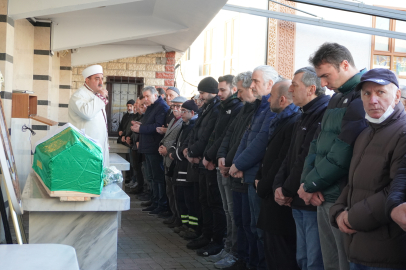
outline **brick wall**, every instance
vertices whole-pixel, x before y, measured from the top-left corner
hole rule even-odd
[[[120,59],[108,62],[101,63],[97,63],[102,66],[104,71],[104,78],[111,76],[119,76],[140,77],[144,77],[144,84],[147,86],[161,87],[165,89],[169,86],[173,86],[175,75],[175,65],[178,54],[174,52],[161,52],[163,53],[158,53],[135,57]],[[81,66],[76,66],[72,67],[72,90],[71,94],[84,84],[84,80],[82,73],[83,69],[91,65],[85,65]]]

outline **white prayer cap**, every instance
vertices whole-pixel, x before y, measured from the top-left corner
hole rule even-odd
[[[103,74],[103,70],[102,66],[98,65],[93,65],[84,69],[82,73],[83,76],[86,80],[86,78],[95,74]]]

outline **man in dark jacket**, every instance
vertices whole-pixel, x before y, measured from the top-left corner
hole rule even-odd
[[[296,71],[289,90],[292,93],[293,103],[302,108],[302,114],[298,121],[294,125],[292,138],[287,155],[275,177],[273,187],[275,195],[275,201],[281,205],[291,206],[294,219],[296,224],[297,246],[296,257],[298,265],[302,269],[313,269],[322,270],[323,266],[317,222],[317,218],[316,207],[312,205],[306,205],[304,201],[298,196],[297,192],[300,186],[300,177],[302,173],[304,162],[309,150],[310,144],[318,128],[329,101],[330,97],[325,95],[325,88],[321,87],[320,80],[312,67],[305,67]]]
[[[229,175],[229,170],[232,165],[233,160],[243,135],[250,123],[256,106],[255,102],[258,101],[250,88],[252,72],[248,71],[238,74],[234,79],[234,83],[237,88],[239,98],[245,103],[243,107],[227,129],[224,137],[217,153],[218,165],[220,172],[223,177],[229,177],[230,184],[232,191],[232,195],[234,222],[237,229],[237,237],[238,253],[230,255],[224,250],[218,254],[210,256],[208,259],[213,262],[217,262],[229,258],[229,262],[235,256],[237,260],[232,267],[236,269],[244,269],[246,265],[251,269],[255,268],[258,263],[258,256],[256,240],[251,229],[251,217],[248,199],[248,183],[242,183],[242,178],[235,178]]]
[[[152,177],[152,205],[144,210],[149,212],[152,215],[167,211],[167,202],[165,188],[165,179],[162,156],[158,153],[159,144],[163,136],[156,131],[156,128],[162,126],[165,120],[165,115],[169,109],[169,107],[163,99],[158,94],[155,88],[151,86],[147,86],[142,91],[146,104],[148,107],[143,119],[143,123],[141,125],[137,124],[132,131],[140,133],[138,151],[145,155],[146,164],[146,168]]]
[[[291,84],[290,80],[283,79],[282,81],[278,82],[273,86],[269,100],[271,110],[278,115],[270,121],[269,140],[264,158],[256,176],[255,182],[258,196],[260,197],[262,202],[257,226],[264,231],[264,242],[265,256],[269,269],[299,270],[296,260],[296,232],[295,223],[292,216],[292,211],[290,207],[281,206],[275,202],[273,188],[274,178],[287,154],[293,133],[293,128],[295,123],[300,116],[300,108],[293,104],[292,95],[288,90]]]
[[[219,77],[218,91],[218,96],[220,97],[221,103],[219,107],[219,113],[214,130],[210,137],[209,141],[206,147],[203,160],[203,164],[207,170],[216,170],[217,164],[217,152],[228,127],[239,112],[243,105],[241,101],[237,96],[236,91],[237,89],[233,83],[234,75],[227,75]],[[231,257],[219,263],[216,267],[221,268],[225,268],[230,266],[235,262],[234,255],[236,255],[237,247],[237,241],[236,228],[234,223],[233,212],[232,195],[230,183],[230,179],[227,177],[223,177],[217,169],[217,180],[222,200],[222,204],[226,217],[227,238],[226,239],[224,249],[227,253],[230,253]]]
[[[349,171],[349,181],[334,205],[330,209],[331,223],[345,233],[345,248],[347,257],[350,262],[350,269],[359,270],[386,269],[406,269],[406,233],[385,214],[385,204],[392,181],[395,177],[406,151],[406,114],[400,100],[400,92],[396,75],[390,70],[379,68],[370,70],[363,75],[356,89],[361,91],[361,97],[369,126],[358,137],[355,143]]]
[[[135,102],[132,98],[131,100],[128,100],[126,105],[127,107],[127,112],[122,116],[118,129],[118,136],[119,134],[117,141],[119,143],[123,143],[122,138],[123,135],[124,137],[126,130],[126,129],[130,121],[129,119],[135,114]]]
[[[176,188],[175,194],[179,213],[181,220],[180,224],[175,218],[173,224],[178,226],[183,225],[187,226],[190,234],[195,233],[197,237],[198,229],[198,212],[196,212],[196,203],[198,203],[198,192],[195,197],[195,192],[199,191],[194,187],[199,185],[197,182],[190,181],[187,176],[188,166],[192,166],[184,155],[183,151],[187,145],[186,142],[190,133],[193,128],[198,117],[197,113],[198,107],[191,99],[182,104],[181,113],[182,120],[183,120],[181,129],[173,145],[169,150],[169,156],[173,161],[175,165],[173,173],[174,184]]]
[[[216,170],[206,170],[202,162],[205,149],[215,126],[219,112],[220,99],[217,95],[218,91],[218,83],[213,77],[206,77],[199,83],[198,88],[201,97],[205,103],[202,108],[202,112],[190,134],[187,148],[184,151],[184,155],[188,157],[189,162],[192,163],[192,168],[188,172],[188,178],[195,182],[198,178],[200,193],[199,197],[203,219],[202,228],[202,236],[196,239],[187,244],[187,247],[191,249],[197,249],[197,255],[206,256],[216,254],[221,251],[223,244],[222,240],[225,233],[226,224],[224,211],[222,207],[221,197],[217,182]],[[195,164],[199,165],[197,169]]]
[[[232,177],[243,178],[244,183],[248,183],[248,191],[249,205],[251,213],[251,228],[254,233],[257,243],[258,259],[257,269],[266,269],[266,264],[264,255],[263,240],[263,231],[256,226],[259,215],[260,207],[260,199],[257,194],[254,184],[256,174],[259,168],[262,159],[265,153],[265,150],[268,139],[269,127],[270,121],[277,115],[270,110],[268,99],[273,85],[281,79],[274,68],[270,66],[263,65],[254,69],[252,76],[252,82],[251,87],[254,94],[260,100],[256,102],[256,109],[250,125],[244,134],[234,158],[233,163],[229,172]]]
[[[359,92],[354,90],[361,77],[366,71],[365,69],[359,72],[356,68],[351,54],[347,48],[336,43],[324,43],[309,60],[314,67],[318,76],[321,80],[321,85],[337,92],[331,99],[321,122],[321,130],[317,138],[313,140],[306,160],[301,178],[301,184],[298,194],[304,200],[306,204],[310,204],[310,200],[315,192],[321,192],[325,202],[317,206],[317,218],[324,265],[324,270],[332,270],[336,269],[349,270],[349,265],[344,251],[343,234],[329,223],[329,209],[334,204],[348,180],[348,173],[354,142],[362,130],[366,128],[365,114]]]

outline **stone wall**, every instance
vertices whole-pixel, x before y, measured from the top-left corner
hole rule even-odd
[[[166,89],[169,86],[174,86],[175,70],[175,63],[178,56],[175,52],[161,52],[142,56],[120,59],[102,63],[97,63],[102,66],[104,71],[104,80],[109,76],[144,77],[144,85],[159,87]],[[84,84],[84,79],[81,72],[89,65],[84,65],[82,66],[76,66],[72,67],[72,90],[71,94]]]

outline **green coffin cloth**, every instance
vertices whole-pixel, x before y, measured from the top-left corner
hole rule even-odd
[[[34,171],[39,175],[46,186],[52,191],[71,191],[95,194],[100,195],[103,184],[102,178],[103,170],[103,156],[101,148],[91,140],[82,134],[75,128],[68,124],[66,125],[69,126],[45,141],[37,145],[34,156],[33,167]]]

